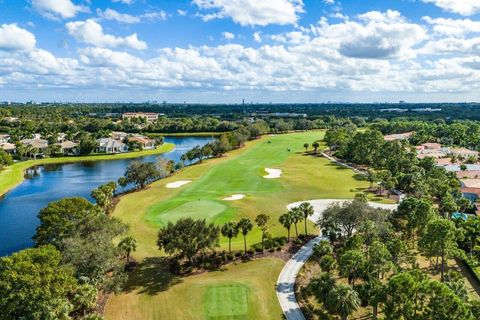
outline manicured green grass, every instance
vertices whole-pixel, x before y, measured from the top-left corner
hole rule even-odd
[[[168,152],[174,149],[174,144],[166,143],[159,148],[152,150],[147,150],[117,154],[92,155],[86,156],[77,156],[41,159],[18,162],[13,165],[6,168],[0,172],[0,196],[12,189],[24,180],[24,172],[29,168],[37,165],[52,164],[67,163],[91,161],[126,159]]]
[[[206,219],[219,225],[227,221],[248,217],[253,221],[258,214],[263,213],[271,216],[270,231],[273,236],[286,236],[284,228],[278,223],[278,216],[285,212],[287,204],[297,201],[324,198],[352,198],[355,193],[367,187],[368,183],[356,176],[351,170],[340,167],[323,158],[304,154],[303,144],[321,139],[324,133],[319,131],[270,136],[266,136],[259,140],[249,142],[246,147],[232,152],[225,157],[206,161],[201,164],[195,165],[172,177],[152,184],[148,190],[127,195],[122,198],[114,212],[115,215],[130,225],[132,235],[137,238],[139,245],[135,256],[139,258],[158,255],[156,240],[158,229],[167,222],[188,216]],[[283,171],[281,179],[264,179],[265,168],[277,168]],[[261,236],[259,229],[254,227],[247,240],[249,245],[260,242]],[[167,189],[165,184],[179,180],[192,180],[191,183],[176,189]],[[236,201],[225,201],[221,199],[234,194],[245,194],[246,198]],[[232,249],[240,249],[244,246],[242,236],[232,240]],[[227,239],[222,239],[222,247],[227,248]]]
[[[230,319],[230,317],[235,317],[235,319],[247,319],[249,306],[249,298],[252,294],[252,293],[249,287],[243,284],[227,283],[220,282],[209,287],[204,295],[203,308],[203,312],[206,319]]]
[[[230,265],[220,271],[210,272],[182,278],[164,276],[169,273],[163,269],[161,265],[156,265],[156,258],[148,258],[139,266],[132,276],[125,291],[121,294],[111,296],[105,308],[105,319],[110,320],[157,320],[170,319],[195,320],[208,319],[212,320],[243,319],[254,319],[277,320],[282,318],[282,313],[275,292],[275,286],[276,280],[284,264],[282,260],[274,258],[264,258],[248,262]]]

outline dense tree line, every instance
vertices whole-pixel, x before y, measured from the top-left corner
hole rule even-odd
[[[393,212],[371,208],[362,197],[357,197],[355,201],[331,205],[320,219],[318,225],[328,240],[324,240],[314,247],[313,258],[323,271],[313,277],[302,294],[315,297],[321,309],[320,313],[337,314],[340,318],[345,319],[361,307],[371,307],[374,320],[382,312],[385,319],[466,319],[478,319],[480,301],[469,298],[465,285],[463,276],[454,271],[445,272],[447,258],[464,257],[465,253],[459,245],[464,242],[466,230],[463,225],[456,226],[451,220],[442,217],[434,206],[426,200],[415,198],[408,198]],[[414,245],[435,266],[432,272],[441,274],[440,281],[435,281],[431,274],[426,273],[419,268]],[[338,278],[347,278],[348,285],[340,284]]]

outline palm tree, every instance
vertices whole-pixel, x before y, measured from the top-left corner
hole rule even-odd
[[[306,143],[302,146],[305,148],[305,152],[308,152],[308,149],[309,145],[310,144]]]
[[[307,235],[307,219],[308,217],[313,215],[314,214],[314,210],[313,206],[310,203],[306,202],[302,202],[304,203],[300,204],[299,209],[302,213],[303,215],[305,234],[306,237]]]
[[[311,287],[313,293],[317,300],[325,305],[327,301],[335,287],[335,281],[329,273],[320,273],[320,276],[313,278],[310,284],[310,289]]]
[[[223,236],[228,238],[229,240],[229,252],[231,252],[231,240],[233,237],[237,237],[239,230],[237,224],[234,222],[228,222],[224,224],[221,229],[221,232]]]
[[[136,251],[137,246],[137,242],[136,239],[130,236],[129,236],[120,241],[120,242],[118,245],[119,248],[126,253],[127,263],[127,265],[130,261],[130,253]]]
[[[317,149],[318,149],[320,145],[319,143],[315,141],[316,142],[312,143],[312,147],[314,148],[314,152],[317,153]]]
[[[342,320],[347,320],[349,315],[359,308],[361,302],[359,298],[358,294],[351,286],[347,285],[340,284],[335,287],[326,303],[331,305],[336,313],[340,316]]]
[[[302,221],[303,217],[303,213],[300,211],[298,207],[294,207],[296,208],[292,208],[289,212],[292,218],[292,223],[293,221],[295,228],[296,236],[298,239],[298,230],[297,226],[298,222]]]
[[[255,221],[258,227],[261,229],[262,233],[261,245],[262,251],[263,253],[264,247],[264,242],[265,236],[267,232],[267,225],[268,221],[270,218],[271,217],[265,214],[260,214],[256,217]]]
[[[242,233],[244,240],[244,246],[245,254],[247,253],[246,238],[247,233],[252,230],[253,226],[252,222],[247,218],[243,218],[238,222],[237,226],[241,233]]]
[[[289,243],[290,239],[290,229],[293,222],[291,212],[288,212],[283,214],[279,217],[279,221],[282,225],[284,227],[287,229],[287,240]]]

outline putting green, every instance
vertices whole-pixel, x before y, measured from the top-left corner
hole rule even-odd
[[[250,294],[250,290],[246,285],[240,284],[228,284],[220,283],[209,288],[208,288],[203,301],[204,314],[207,319],[213,319],[217,320],[226,319],[247,319],[249,303],[248,298]]]
[[[161,203],[153,206],[148,210],[146,215],[147,221],[160,225],[164,225],[170,222],[175,222],[182,218],[190,217],[194,219],[204,219],[210,222],[215,221],[215,217],[216,217],[224,212],[229,208],[226,205],[216,201],[208,200],[197,200],[184,203],[177,201],[166,203]],[[156,213],[160,212],[160,214]]]

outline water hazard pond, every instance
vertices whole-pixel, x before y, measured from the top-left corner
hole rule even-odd
[[[166,154],[149,156],[133,159],[124,159],[104,161],[97,161],[38,166],[35,174],[28,177],[18,186],[0,199],[0,257],[33,245],[32,237],[39,222],[37,216],[38,212],[50,202],[66,197],[79,196],[92,200],[90,194],[93,189],[106,182],[115,181],[124,174],[125,169],[131,161],[141,159],[145,161],[155,161],[161,156],[178,162],[182,154],[197,145],[203,145],[214,139],[207,137],[166,137],[164,141],[175,144],[175,150]]]

